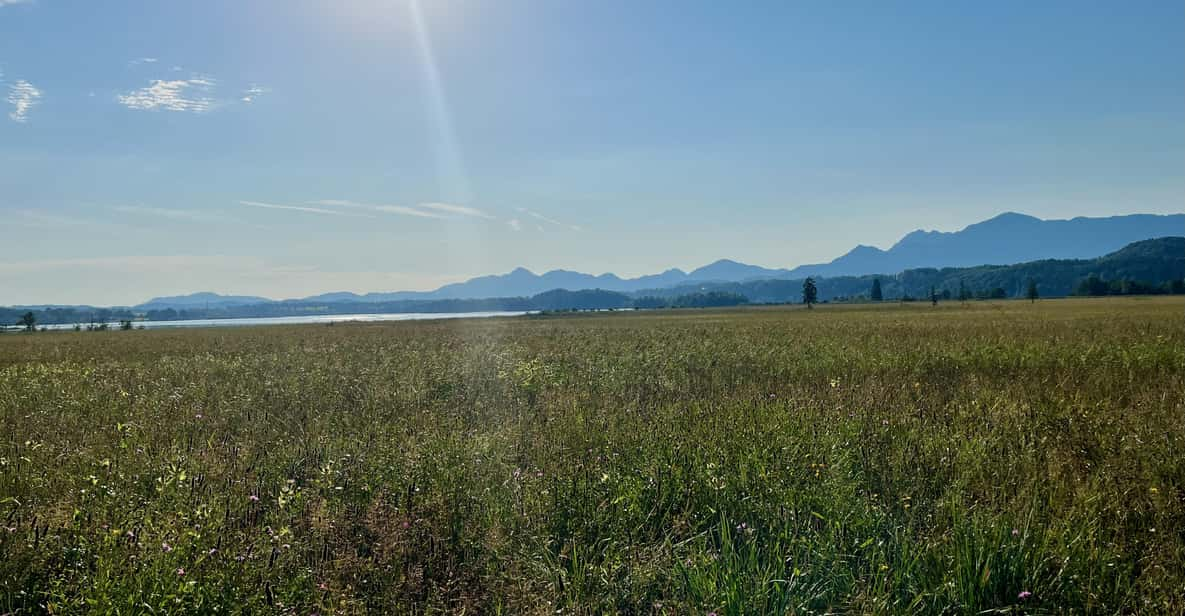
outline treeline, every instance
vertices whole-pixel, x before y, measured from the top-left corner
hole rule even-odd
[[[638,308],[695,307],[728,306],[748,303],[748,298],[739,294],[722,292],[688,293],[673,298],[635,297],[628,294],[598,289],[572,291],[556,289],[528,297],[432,300],[407,300],[371,303],[345,302],[312,303],[306,302],[282,302],[234,307],[152,310],[144,315],[151,321],[298,316],[371,313],[427,313],[560,311],[581,310],[604,310]]]
[[[645,296],[635,299],[633,303],[635,308],[644,309],[679,308],[722,307],[741,305],[749,303],[749,299],[742,294],[718,291],[703,293],[693,293],[681,295],[675,297]]]
[[[43,308],[21,307],[0,307],[0,326],[10,326],[16,324],[27,312],[32,312],[39,325],[67,324],[110,323],[127,320],[134,320],[136,316],[131,308],[100,308],[85,306],[76,307],[57,307]]]
[[[1136,242],[1112,254],[1089,260],[1046,260],[1007,266],[985,266],[966,268],[925,268],[908,270],[896,275],[815,278],[818,301],[969,299],[1027,298],[1034,289],[1042,297],[1081,295],[1185,294],[1185,237],[1172,237]],[[803,280],[771,279],[729,283],[700,283],[629,294],[603,290],[552,290],[534,296],[473,299],[411,300],[372,303],[291,301],[227,307],[151,310],[139,315],[129,308],[60,307],[46,308],[20,307],[0,308],[0,327],[13,327],[31,310],[38,325],[104,323],[145,318],[153,321],[361,314],[365,313],[440,313],[517,311],[605,310],[609,309],[728,306],[749,303],[796,303],[802,300]]]
[[[1076,294],[1084,282],[1093,278],[1105,282],[1108,288],[1127,289],[1137,293],[1139,288],[1148,293],[1172,293],[1185,283],[1185,238],[1172,237],[1136,242],[1116,252],[1096,259],[1082,260],[1045,260],[1006,266],[984,266],[965,268],[924,268],[908,270],[895,275],[848,276],[816,279],[820,301],[872,299],[874,282],[879,280],[882,300],[930,299],[932,290],[942,299],[997,299],[1026,297],[1030,281],[1035,283],[1042,297],[1068,296]],[[675,297],[694,291],[715,291],[743,295],[753,303],[776,303],[795,302],[801,299],[802,280],[767,279],[743,282],[699,284],[645,291],[643,295],[662,297]]]
[[[1074,295],[1081,296],[1153,295],[1173,294],[1171,295],[1185,294],[1185,280],[1173,280],[1160,284],[1156,284],[1144,281],[1124,279],[1118,280],[1105,280],[1095,275],[1091,275],[1079,283],[1074,291]]]

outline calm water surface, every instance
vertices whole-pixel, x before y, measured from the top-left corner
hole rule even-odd
[[[406,321],[411,320],[473,318],[506,317],[526,315],[530,313],[519,311],[492,311],[488,312],[445,313],[391,313],[369,314],[345,314],[275,317],[179,320],[171,321],[134,321],[134,327],[147,329],[185,327],[215,327],[292,324],[322,324],[352,322]],[[52,330],[73,330],[74,324],[55,324],[44,326]],[[109,327],[118,329],[119,323],[114,321]],[[87,324],[80,324],[85,329]]]

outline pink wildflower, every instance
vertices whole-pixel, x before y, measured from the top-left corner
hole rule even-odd
[[[1027,591],[1023,591],[1018,594],[1018,599],[1023,600],[1030,598],[1032,595],[1032,593],[1026,590]]]

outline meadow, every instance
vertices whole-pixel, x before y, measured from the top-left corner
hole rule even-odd
[[[1185,613],[1185,301],[1178,297],[1062,300],[725,309],[586,314],[458,321],[0,335],[0,613],[516,614]]]

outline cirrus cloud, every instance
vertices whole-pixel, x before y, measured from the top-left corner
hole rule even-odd
[[[42,92],[28,81],[18,80],[9,87],[9,93],[6,100],[14,107],[9,114],[10,119],[16,122],[23,123],[27,121],[29,113],[42,96]]]
[[[347,216],[370,216],[363,214],[358,214],[322,208],[302,206],[275,204],[255,201],[243,200],[239,200],[239,204],[245,206],[265,209],[294,211],[326,215]]]
[[[250,87],[243,91],[240,101],[249,104],[254,102],[260,96],[270,92],[270,88],[264,88],[254,84],[253,83]]]
[[[495,217],[480,209],[468,206],[436,202],[420,203],[413,206],[384,204],[376,204],[360,203],[347,200],[331,199],[311,202],[312,205],[361,209],[415,217],[426,218],[444,219],[460,217],[467,217],[489,219],[495,219]]]
[[[212,110],[216,101],[210,95],[216,83],[211,77],[196,77],[191,79],[177,80],[152,80],[148,86],[118,96],[119,103],[134,110],[186,112],[202,114]]]

